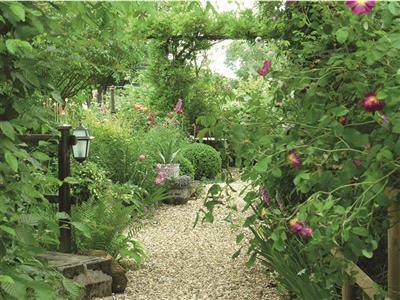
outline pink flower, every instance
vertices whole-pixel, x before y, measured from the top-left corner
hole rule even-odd
[[[370,12],[373,8],[375,4],[375,1],[373,0],[359,0],[355,1],[346,1],[346,5],[350,8],[351,8],[352,12],[353,15],[364,14],[366,14]]]
[[[296,150],[293,149],[289,151],[288,157],[288,161],[291,165],[291,166],[296,168],[296,167],[300,166],[301,162],[297,154]]]
[[[271,207],[271,200],[269,196],[264,187],[265,186],[260,186],[259,191],[261,195],[261,197],[265,204],[269,207]]]
[[[139,154],[139,160],[143,161],[144,160],[146,159],[145,155],[141,154],[140,156]]]
[[[361,160],[355,159],[354,158],[353,163],[356,167],[360,167],[361,165]]]
[[[161,169],[161,165],[162,164],[158,163],[156,165],[156,170],[160,170]]]
[[[264,76],[266,73],[270,68],[272,64],[272,61],[270,60],[266,60],[265,62],[264,60],[263,66],[257,69],[258,74],[261,74],[259,75]]]
[[[155,184],[159,185],[160,184],[166,179],[166,174],[163,172],[159,172],[159,173],[155,180]]]
[[[301,235],[306,237],[311,235],[312,233],[312,229],[308,227],[303,227],[300,232]]]
[[[174,109],[177,114],[182,114],[183,112],[182,107],[183,101],[182,99],[178,99],[178,101],[175,107],[175,109]]]
[[[377,99],[377,97],[375,93],[373,92],[369,92],[361,101],[361,103],[364,107],[366,112],[373,112],[382,110],[384,106],[385,102],[385,100],[383,99]]]

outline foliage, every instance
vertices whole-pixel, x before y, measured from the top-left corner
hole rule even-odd
[[[380,257],[382,250],[377,248],[381,238],[386,235],[388,224],[384,217],[387,206],[397,198],[399,141],[398,118],[398,78],[399,60],[395,51],[399,29],[397,3],[378,2],[368,15],[353,15],[345,4],[329,3],[292,2],[284,9],[277,9],[277,2],[262,3],[261,19],[274,12],[276,19],[267,23],[271,25],[269,36],[283,41],[278,54],[288,58],[287,64],[270,70],[264,78],[270,85],[269,95],[256,97],[258,90],[253,91],[254,97],[249,98],[250,105],[242,108],[240,120],[231,115],[208,117],[212,135],[229,140],[240,164],[244,166],[242,180],[249,181],[252,188],[248,191],[243,191],[246,209],[253,208],[253,214],[246,219],[243,225],[252,229],[255,236],[250,242],[250,250],[264,259],[268,265],[278,271],[281,284],[298,298],[335,298],[344,278],[342,274],[343,260],[332,257],[331,250],[339,247],[347,259],[356,262],[362,258],[371,259],[370,264]],[[369,112],[359,103],[371,91],[376,93],[378,99],[385,99],[384,111]],[[313,231],[311,238],[292,233],[288,222],[295,217],[305,222]],[[261,186],[270,194],[268,203],[256,190]],[[374,271],[368,273],[376,280],[382,277]],[[212,212],[213,199],[205,203]],[[296,150],[296,165],[290,150]],[[310,295],[311,289],[316,295]]]
[[[195,168],[195,179],[199,179],[206,178],[213,179],[220,172],[222,163],[221,158],[218,152],[213,148],[205,144],[195,143],[185,147],[182,151],[182,156],[189,160]]]
[[[167,146],[160,145],[160,148],[159,155],[163,164],[171,164],[176,162],[177,160],[177,155],[179,154],[180,150],[175,148],[176,140],[175,142],[172,138],[167,145]]]
[[[193,179],[194,179],[195,173],[195,169],[192,163],[187,159],[183,157],[181,157],[179,158],[180,170],[180,175],[185,175],[189,176]]]

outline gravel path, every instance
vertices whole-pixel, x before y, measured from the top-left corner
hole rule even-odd
[[[156,210],[154,218],[150,219],[138,233],[135,237],[143,243],[149,253],[148,257],[140,269],[127,272],[129,281],[128,286],[124,294],[117,294],[103,299],[167,300],[180,299],[228,299],[232,300],[247,299],[251,300],[264,299],[272,300],[279,299],[275,290],[273,282],[269,279],[267,270],[257,262],[250,270],[244,265],[248,258],[243,254],[234,260],[230,257],[238,248],[235,241],[236,233],[224,219],[227,213],[227,208],[219,208],[214,211],[215,219],[213,224],[199,224],[193,228],[196,213],[202,205],[202,199],[188,201],[186,205],[177,206],[163,205]]]

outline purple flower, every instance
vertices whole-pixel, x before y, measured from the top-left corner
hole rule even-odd
[[[289,220],[289,224],[292,232],[304,236],[310,236],[312,233],[312,229],[304,226],[304,221],[299,220],[296,218]]]
[[[359,0],[355,1],[346,1],[346,5],[350,8],[351,8],[352,12],[353,15],[364,14],[366,14],[370,12],[373,8],[375,4],[375,1],[373,0]]]
[[[265,186],[260,186],[259,191],[263,200],[268,207],[271,207],[271,200],[269,196],[264,187]]]
[[[304,221],[299,220],[296,218],[289,221],[290,226],[293,233],[300,233],[304,226]]]
[[[301,161],[298,156],[297,151],[294,149],[290,150],[289,151],[288,157],[288,161],[291,165],[291,166],[296,168],[296,167],[300,166],[301,162]]]
[[[382,110],[384,106],[385,102],[385,100],[383,99],[377,99],[377,97],[375,93],[373,92],[369,92],[361,101],[361,103],[364,107],[366,112],[373,112]]]
[[[263,66],[257,69],[258,74],[261,74],[259,75],[264,76],[266,73],[270,68],[272,64],[272,61],[270,60],[266,60],[265,62],[264,60]]]

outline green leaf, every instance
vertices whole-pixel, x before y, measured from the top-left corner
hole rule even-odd
[[[6,121],[2,121],[1,123],[0,121],[0,128],[3,133],[9,138],[14,141],[15,139],[15,132],[13,127],[10,123]]]
[[[32,156],[36,159],[40,161],[46,161],[50,160],[50,157],[45,153],[37,151],[36,151],[32,153]]]
[[[7,151],[5,153],[5,160],[7,163],[15,173],[16,172],[18,171],[18,162],[16,158],[11,152]]]
[[[85,237],[90,238],[91,236],[90,230],[89,226],[84,223],[80,222],[71,222],[71,225],[81,232]]]
[[[392,15],[397,16],[399,16],[400,14],[400,5],[399,3],[395,1],[391,1],[388,6],[388,9]]]
[[[19,3],[12,3],[9,8],[10,8],[11,12],[17,17],[19,21],[25,21],[25,10],[23,6]]]
[[[32,46],[28,42],[17,39],[7,39],[5,43],[6,45],[7,50],[12,54],[16,54],[18,50],[25,52],[26,51],[30,51],[32,50]]]
[[[351,229],[352,232],[360,236],[364,237],[368,237],[369,235],[369,233],[367,229],[363,227],[355,227]]]
[[[62,282],[65,289],[74,299],[78,297],[81,288],[75,281],[65,278],[63,278]]]
[[[372,258],[373,256],[373,252],[365,249],[363,249],[362,252],[363,255],[368,258]]]
[[[258,162],[257,163],[253,168],[255,172],[260,173],[264,173],[267,169],[269,161],[268,158],[264,158]]]
[[[277,178],[280,178],[282,175],[282,171],[278,168],[272,168],[271,171],[272,175]]]
[[[236,236],[236,243],[238,244],[242,241],[244,237],[244,233],[240,233],[240,234]]]
[[[1,288],[9,295],[19,300],[21,299],[21,300],[26,298],[26,289],[25,285],[20,282],[14,281],[16,282],[3,282],[5,281],[1,282]]]
[[[253,224],[256,221],[257,217],[256,215],[254,215],[247,217],[247,218],[243,225],[244,227],[248,227],[248,226]]]
[[[341,28],[337,31],[336,32],[336,38],[339,43],[344,43],[347,39],[349,35],[348,29],[347,27],[343,27]]]
[[[65,182],[72,185],[77,184],[80,182],[79,179],[72,177],[67,177],[64,179],[64,183]]]
[[[392,132],[395,133],[399,134],[400,132],[400,118],[396,118],[398,119],[393,119],[392,122],[393,125]]]
[[[254,252],[246,263],[246,267],[249,268],[251,268],[254,264],[256,259],[256,255]]]
[[[241,248],[235,252],[232,256],[232,260],[233,259],[237,258],[240,254],[241,252]]]
[[[16,233],[14,229],[10,227],[4,225],[0,225],[0,230],[1,230],[13,236],[16,236]]]
[[[4,275],[0,275],[0,282],[5,282],[14,283],[14,281],[10,276]]]

